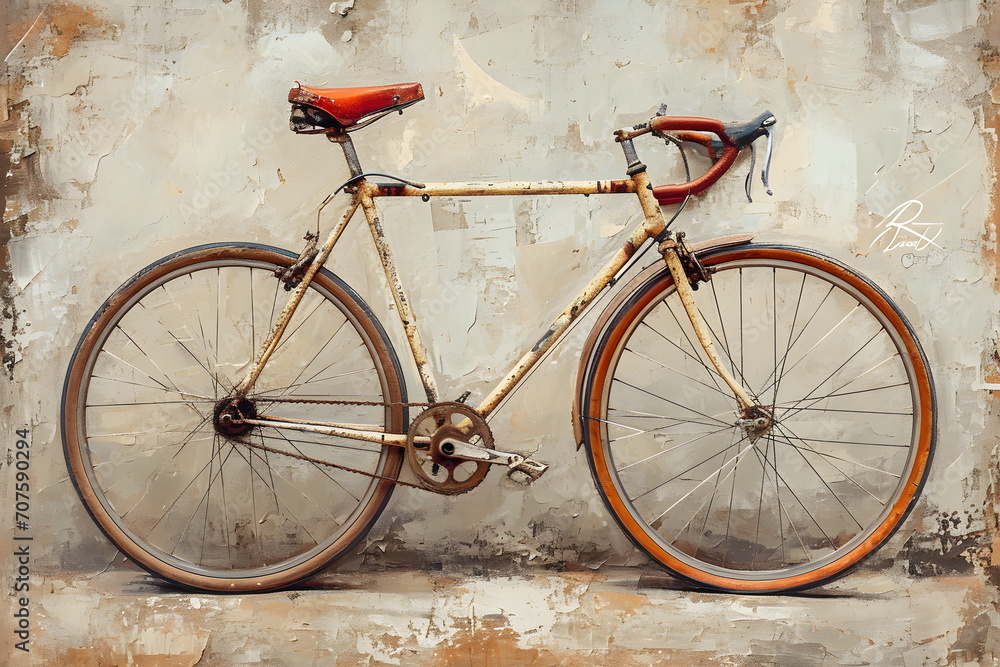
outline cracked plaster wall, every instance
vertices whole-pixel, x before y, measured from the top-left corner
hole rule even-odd
[[[739,232],[821,248],[873,277],[897,300],[916,327],[936,372],[942,436],[922,502],[905,527],[869,566],[920,574],[993,572],[996,415],[999,262],[995,205],[997,21],[989,9],[969,0],[934,2],[705,1],[488,3],[427,0],[418,3],[213,1],[48,3],[18,0],[7,5],[0,127],[5,178],[0,293],[3,297],[3,437],[26,424],[34,430],[35,529],[48,535],[37,554],[40,571],[101,569],[116,553],[89,520],[66,477],[57,425],[62,376],[81,329],[106,296],[129,275],[159,257],[197,243],[241,239],[297,249],[323,198],[347,173],[336,149],[320,138],[289,134],[285,94],[292,81],[327,87],[421,80],[427,100],[356,135],[364,166],[421,180],[620,178],[624,163],[609,135],[613,129],[647,119],[664,100],[673,113],[739,119],[769,107],[781,120],[771,181],[776,196],[745,203],[739,177],[730,177],[689,207],[681,224],[698,240]],[[593,197],[392,203],[383,210],[403,278],[425,331],[445,399],[470,388],[480,397],[518,356],[510,341],[533,341],[586,280],[637,213],[630,199]],[[643,563],[605,513],[571,435],[569,409],[582,327],[536,372],[493,422],[497,443],[553,464],[542,482],[526,489],[492,474],[472,497],[451,499],[401,488],[357,557],[345,563],[512,562]],[[381,273],[356,224],[331,263],[383,317],[388,315]],[[927,250],[891,249],[877,238],[884,218],[909,199],[923,203],[920,219],[942,233]],[[654,170],[669,171],[667,160],[650,157]],[[399,331],[392,332],[398,351],[407,349]]]

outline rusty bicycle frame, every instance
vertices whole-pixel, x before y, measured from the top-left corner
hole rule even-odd
[[[646,133],[672,130],[671,121],[683,128],[702,129],[726,137],[717,120],[663,116],[642,125],[615,131],[616,141],[622,145],[628,165],[628,178],[616,180],[541,182],[417,183],[388,176],[399,183],[372,183],[363,171],[347,131],[327,131],[329,141],[341,144],[352,177],[320,205],[317,216],[342,188],[352,195],[352,200],[320,248],[307,247],[301,262],[305,269],[249,372],[232,392],[235,399],[247,397],[274,350],[312,279],[326,261],[360,206],[366,218],[429,404],[439,402],[439,393],[417,325],[417,320],[397,272],[395,261],[385,236],[376,200],[383,197],[452,197],[626,194],[637,195],[644,216],[625,242],[475,410],[484,419],[490,416],[605,288],[609,286],[641,246],[650,239],[659,240],[658,249],[670,271],[690,322],[712,365],[731,390],[741,411],[737,416],[748,431],[755,420],[760,429],[762,410],[721,361],[705,324],[694,303],[690,278],[681,257],[688,257],[681,235],[673,238],[659,206],[664,197],[654,195],[646,169],[635,153],[633,139]],[[403,447],[407,445],[407,433],[385,433],[383,427],[283,419],[259,415],[238,420],[245,424],[295,430]],[[703,191],[731,166],[739,150],[724,138],[725,151],[715,156],[709,136],[698,132],[677,131],[670,133],[681,140],[701,143],[717,161],[701,178],[674,187],[670,201],[679,203],[690,195]],[[488,463],[502,463],[536,478],[548,467],[517,455],[487,449]],[[487,461],[482,447],[456,443],[455,457]]]

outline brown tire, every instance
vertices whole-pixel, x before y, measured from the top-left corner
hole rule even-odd
[[[220,592],[262,591],[285,587],[314,574],[359,543],[387,503],[403,460],[402,448],[266,427],[251,427],[235,433],[222,428],[218,413],[224,400],[246,372],[288,297],[274,270],[288,268],[297,258],[286,251],[252,244],[214,244],[179,252],[148,266],[118,289],[95,314],[83,333],[68,369],[63,396],[62,423],[64,450],[71,477],[91,517],[127,557],[150,572],[187,588]],[[349,287],[324,268],[316,276],[242,409],[274,417],[378,426],[388,432],[403,433],[406,395],[399,364],[387,337],[369,309]],[[370,473],[365,475],[316,462],[327,461]],[[336,405],[305,402],[314,399],[341,400]]]
[[[926,359],[905,317],[877,286],[839,262],[810,251],[782,246],[748,245],[714,251],[700,259],[713,276],[694,293],[723,362],[764,410],[766,428],[754,431],[698,344],[666,268],[644,282],[610,312],[592,357],[581,400],[584,435],[591,471],[609,510],[634,543],[654,560],[683,578],[716,590],[765,593],[812,587],[837,577],[879,547],[897,529],[913,505],[926,476],[935,439],[935,404],[933,383]]]

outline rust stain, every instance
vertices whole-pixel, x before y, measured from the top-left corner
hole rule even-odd
[[[594,601],[595,611],[602,613],[614,613],[622,620],[640,614],[642,608],[649,606],[648,598],[642,595],[609,591],[602,591],[594,594]]]
[[[998,132],[1000,132],[1000,93],[1000,45],[994,41],[1000,34],[1000,12],[994,7],[991,11],[987,10],[981,22],[988,38],[978,45],[980,52],[979,60],[985,74],[992,83],[988,102],[984,102],[984,127],[992,133],[992,141],[993,188],[990,194],[991,204],[991,211],[984,234],[986,242],[984,246],[985,259],[994,270],[994,289],[1000,290],[1000,191],[996,184],[996,176],[1000,174],[1000,145],[998,145]]]
[[[18,107],[11,109],[9,100],[20,95],[20,86],[5,68],[0,86],[0,160],[0,362],[8,378],[12,381],[17,353],[15,336],[19,327],[19,313],[14,301],[15,294],[9,247],[10,240],[25,233],[26,216],[16,215],[8,217],[8,201],[15,193],[15,180],[13,176],[16,166],[12,158],[19,132],[20,120]]]
[[[9,379],[13,379],[18,350],[16,338],[20,331],[19,312],[15,302],[16,291],[12,274],[9,244],[12,239],[27,234],[30,217],[21,204],[31,198],[40,199],[49,196],[37,172],[37,160],[27,148],[34,143],[29,135],[27,101],[22,100],[22,74],[13,63],[22,64],[29,57],[38,56],[46,46],[54,57],[61,58],[67,55],[74,41],[92,29],[102,28],[107,24],[93,9],[66,2],[49,5],[37,15],[21,16],[7,22],[3,34],[3,68],[0,72],[0,218],[0,327],[0,364]],[[47,24],[50,30],[45,40],[39,39]]]
[[[99,28],[105,25],[104,20],[93,10],[82,6],[69,3],[59,3],[51,6],[48,11],[48,15],[52,33],[50,40],[53,57],[60,58],[66,56],[74,40],[82,35],[87,27]]]

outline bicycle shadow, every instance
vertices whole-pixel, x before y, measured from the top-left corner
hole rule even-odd
[[[732,593],[704,588],[685,580],[674,577],[666,573],[652,572],[640,575],[637,582],[639,592],[646,590],[672,591],[718,597],[790,598],[813,599],[837,599],[882,600],[893,598],[896,592],[892,589],[876,591],[861,590],[851,585],[849,573],[844,580],[803,590],[769,594],[765,593]]]

